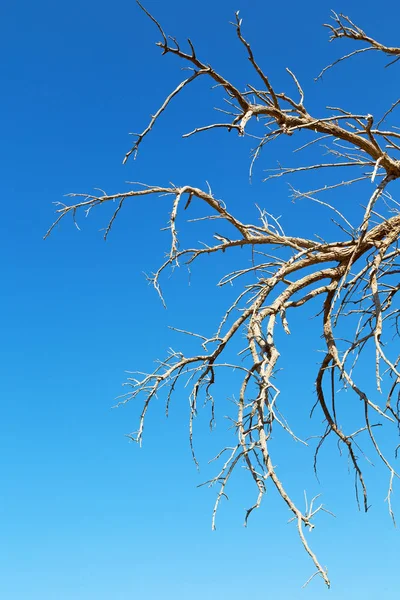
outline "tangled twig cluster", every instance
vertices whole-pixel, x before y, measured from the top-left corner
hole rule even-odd
[[[120,403],[125,403],[140,395],[144,400],[138,430],[130,437],[141,443],[148,408],[153,398],[163,390],[167,390],[167,407],[178,382],[183,379],[190,384],[190,441],[193,453],[193,425],[200,394],[204,394],[214,407],[212,388],[220,369],[233,366],[243,374],[237,402],[236,443],[219,454],[227,457],[219,472],[211,482],[220,486],[213,515],[213,527],[217,509],[235,467],[244,462],[257,488],[257,501],[247,512],[245,520],[260,503],[270,481],[293,514],[303,546],[313,561],[316,571],[329,587],[328,574],[309,545],[304,531],[314,528],[313,517],[325,507],[300,509],[287,492],[272,462],[269,445],[273,428],[279,427],[298,440],[279,409],[279,391],[275,377],[280,354],[276,339],[277,327],[290,334],[287,314],[318,297],[321,310],[321,332],[325,345],[323,358],[316,378],[317,406],[322,412],[326,425],[317,447],[316,455],[328,436],[334,436],[347,452],[356,476],[356,494],[366,511],[368,507],[367,489],[359,458],[359,437],[368,436],[379,458],[389,471],[388,505],[394,519],[390,501],[393,481],[398,475],[375,439],[374,427],[382,422],[400,426],[399,406],[400,358],[386,341],[388,326],[393,323],[398,337],[399,310],[394,303],[398,292],[400,217],[399,206],[389,193],[389,185],[400,177],[400,133],[394,128],[385,127],[385,121],[400,101],[395,102],[376,124],[373,115],[353,114],[339,108],[329,108],[329,116],[319,117],[308,113],[303,90],[295,74],[288,70],[297,91],[297,98],[277,91],[256,60],[251,46],[243,36],[241,20],[237,12],[233,26],[260,83],[240,90],[212,67],[201,60],[189,39],[187,51],[173,38],[168,37],[158,21],[141,7],[162,34],[159,46],[164,54],[173,54],[188,65],[191,74],[170,93],[125,157],[124,162],[137,153],[141,144],[175,96],[197,79],[206,77],[225,91],[228,120],[196,128],[186,136],[218,128],[237,131],[240,136],[246,136],[249,123],[256,120],[261,132],[252,158],[251,169],[262,148],[282,136],[292,136],[306,129],[314,136],[302,148],[324,141],[331,161],[291,168],[278,168],[267,179],[320,169],[359,169],[360,175],[320,189],[303,192],[294,190],[295,197],[307,197],[329,206],[315,197],[324,191],[365,180],[371,180],[373,190],[366,202],[363,218],[355,228],[335,207],[330,207],[342,221],[346,240],[330,242],[286,235],[277,221],[264,211],[260,211],[260,223],[245,224],[209,191],[190,186],[153,187],[144,185],[131,191],[110,195],[71,194],[74,203],[59,206],[57,219],[48,232],[67,215],[89,210],[101,204],[114,202],[118,204],[105,232],[107,236],[124,202],[144,196],[163,195],[172,198],[169,225],[171,236],[170,252],[151,280],[162,299],[160,278],[165,270],[182,262],[191,263],[203,255],[226,252],[233,248],[248,246],[254,250],[252,266],[227,274],[219,285],[240,281],[241,276],[253,275],[253,283],[244,285],[232,305],[228,307],[214,336],[210,339],[200,336],[201,352],[193,355],[171,352],[155,371],[127,382],[131,389]],[[215,244],[180,249],[176,223],[179,214],[190,207],[193,201],[207,206],[211,220],[216,217],[230,224],[234,235],[227,237],[215,234]],[[384,46],[368,36],[347,17],[333,13],[332,39],[348,38],[369,44],[333,62],[321,72],[354,55],[370,50],[381,51],[399,60],[400,49]],[[355,431],[349,431],[337,420],[334,380],[351,391],[363,406],[363,420]],[[383,394],[369,393],[353,373],[358,358],[371,344],[374,349],[377,392],[389,389],[382,403]],[[245,349],[248,357],[232,365],[224,360],[224,352],[244,329],[246,333]],[[359,321],[347,340],[339,339],[336,333],[343,321],[352,325],[355,314]],[[383,386],[383,379],[390,380],[388,387]]]

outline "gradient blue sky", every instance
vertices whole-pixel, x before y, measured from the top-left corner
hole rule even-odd
[[[222,507],[216,532],[209,531],[215,491],[195,487],[213,473],[206,463],[225,439],[222,402],[216,431],[210,436],[203,415],[196,426],[202,469],[198,474],[191,460],[186,431],[187,400],[178,394],[168,421],[164,419],[162,401],[151,412],[142,450],[123,436],[136,427],[136,407],[110,410],[127,370],[151,368],[152,361],[181,340],[167,326],[187,327],[195,319],[196,329],[211,332],[228,296],[208,296],[214,277],[206,263],[193,272],[190,288],[184,271],[166,282],[167,312],[142,274],[157,268],[167,245],[166,235],[158,232],[168,219],[165,199],[129,204],[106,244],[99,232],[107,217],[100,211],[80,223],[81,232],[66,220],[45,243],[41,238],[53,219],[54,203],[70,191],[90,191],[95,185],[110,192],[125,190],[125,180],[140,180],[151,184],[186,183],[203,186],[207,178],[216,193],[240,212],[255,216],[254,201],[279,214],[289,230],[294,223],[310,234],[317,229],[305,206],[290,203],[284,184],[262,185],[263,169],[276,166],[275,150],[268,150],[258,163],[252,187],[247,186],[248,145],[224,133],[181,141],[180,134],[208,122],[214,101],[201,84],[176,102],[144,144],[136,162],[123,167],[120,161],[132,142],[127,132],[141,130],[164,96],[182,76],[175,57],[162,57],[154,44],[159,34],[131,0],[63,2],[3,0],[0,8],[2,65],[1,115],[2,217],[0,221],[2,257],[0,392],[2,400],[0,432],[1,491],[0,496],[0,597],[9,600],[99,600],[212,598],[238,600],[258,593],[269,598],[398,599],[399,534],[392,526],[384,503],[386,479],[378,470],[368,469],[372,508],[368,515],[358,513],[345,458],[328,449],[322,460],[328,473],[318,485],[311,473],[310,455],[283,439],[279,466],[295,495],[320,493],[337,518],[321,517],[311,538],[323,564],[328,564],[333,586],[329,593],[317,579],[304,591],[300,587],[313,571],[284,508],[271,490],[245,530],[242,515],[254,498],[240,474],[231,488],[231,500]],[[385,71],[382,57],[358,57],[315,84],[312,77],[349,46],[329,44],[322,23],[328,21],[330,8],[350,13],[358,23],[386,43],[398,44],[399,5],[394,2],[382,20],[376,2],[356,0],[350,3],[233,1],[146,0],[146,6],[159,17],[168,32],[180,38],[190,35],[201,55],[237,81],[249,70],[228,20],[241,8],[246,34],[277,87],[290,86],[284,68],[291,67],[304,84],[309,106],[316,112],[328,104],[380,114],[397,98],[399,65]],[[305,416],[313,401],[312,377],[319,359],[316,353],[309,363],[295,367],[293,379],[283,382],[284,392],[298,404],[298,420],[313,431]],[[355,216],[358,204],[349,192],[337,201],[349,204]],[[221,401],[232,392],[228,377],[220,395]],[[315,341],[310,334],[306,344],[311,352]],[[221,259],[216,270],[232,266]]]

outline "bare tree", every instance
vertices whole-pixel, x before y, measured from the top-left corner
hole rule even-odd
[[[314,527],[313,520],[316,514],[327,509],[313,501],[303,509],[291,498],[274,466],[269,444],[273,429],[279,427],[295,439],[299,439],[279,410],[279,391],[276,373],[280,355],[275,333],[280,327],[289,335],[288,315],[314,299],[319,303],[320,332],[324,343],[323,358],[315,378],[316,402],[313,411],[319,410],[325,422],[315,452],[315,470],[318,452],[329,436],[336,436],[338,443],[348,454],[356,479],[356,497],[366,512],[368,508],[367,489],[360,460],[362,440],[366,435],[377,456],[388,470],[388,506],[392,519],[391,492],[397,473],[376,439],[374,429],[378,425],[400,427],[399,408],[400,358],[391,340],[398,335],[399,308],[395,306],[399,284],[399,265],[400,206],[390,194],[390,184],[400,177],[400,131],[385,124],[400,101],[394,102],[377,122],[371,114],[354,114],[340,108],[327,107],[326,116],[315,116],[307,110],[303,90],[295,74],[288,70],[296,90],[296,97],[277,90],[257,61],[250,44],[244,36],[238,12],[233,23],[239,41],[254,71],[256,82],[241,90],[199,57],[191,40],[183,48],[175,38],[167,36],[159,22],[138,3],[159,30],[161,53],[175,56],[185,63],[189,74],[167,97],[125,156],[124,161],[136,156],[141,145],[171,101],[196,79],[207,78],[224,92],[227,105],[222,121],[198,127],[183,137],[218,128],[237,131],[239,136],[249,136],[248,125],[253,121],[259,132],[251,161],[250,172],[263,147],[283,136],[300,136],[307,129],[308,137],[299,144],[299,150],[318,144],[329,159],[293,168],[283,167],[271,172],[268,179],[327,169],[359,172],[335,183],[304,192],[292,188],[294,198],[308,198],[331,209],[340,231],[334,240],[312,239],[286,235],[277,220],[262,209],[258,223],[245,223],[230,211],[224,201],[215,198],[210,189],[206,191],[190,185],[157,187],[140,184],[131,191],[112,194],[71,194],[72,204],[59,204],[57,218],[45,236],[66,216],[89,211],[100,205],[115,202],[117,206],[105,231],[106,239],[125,202],[143,196],[163,195],[172,199],[169,220],[171,244],[169,253],[151,280],[163,302],[160,280],[165,271],[182,263],[192,263],[204,255],[228,252],[235,247],[251,247],[252,266],[240,267],[220,280],[220,285],[241,281],[242,276],[254,276],[251,284],[244,284],[232,305],[227,307],[214,336],[210,338],[185,331],[199,340],[200,351],[192,355],[171,351],[152,373],[128,379],[129,393],[120,399],[123,404],[141,395],[143,402],[138,430],[129,437],[141,443],[147,411],[153,398],[165,390],[168,405],[179,380],[184,380],[190,391],[190,442],[193,454],[193,423],[200,395],[204,394],[214,411],[213,385],[221,369],[233,367],[242,373],[234,425],[236,441],[217,456],[222,460],[221,469],[209,483],[219,485],[213,516],[213,528],[217,509],[232,474],[237,466],[244,463],[257,489],[256,502],[247,511],[245,519],[258,507],[270,482],[290,510],[303,546],[315,566],[315,573],[330,585],[327,571],[309,545],[306,533]],[[228,223],[233,233],[228,237],[215,233],[214,244],[180,248],[176,224],[178,215],[194,202],[206,205],[210,220],[218,219]],[[400,48],[388,47],[368,36],[346,16],[333,13],[332,22],[326,26],[330,31],[332,40],[347,38],[363,45],[324,68],[319,77],[339,63],[356,55],[374,51],[388,54],[392,63],[400,59]],[[320,198],[323,192],[349,185],[355,186],[362,181],[370,181],[372,191],[366,200],[362,218],[355,226],[336,208]],[[348,389],[363,408],[361,421],[355,429],[346,425],[346,412],[338,419],[335,402],[337,385]],[[367,356],[373,347],[376,391],[367,391],[357,376],[357,363],[360,356]],[[226,352],[244,330],[245,340],[240,356],[234,364],[225,360]],[[346,328],[346,340],[337,333],[344,323]]]

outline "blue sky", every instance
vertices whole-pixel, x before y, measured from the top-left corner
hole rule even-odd
[[[66,220],[45,243],[42,238],[53,218],[54,205],[65,193],[101,187],[109,192],[125,190],[126,179],[168,186],[168,181],[203,186],[208,179],[216,194],[241,213],[256,216],[255,201],[279,216],[289,232],[294,225],[312,236],[316,223],[307,206],[290,202],[284,183],[262,184],[263,170],[277,165],[272,145],[258,163],[251,188],[248,183],[249,144],[220,132],[182,141],[181,134],[210,121],[210,109],[218,102],[203,84],[178,99],[142,146],[138,159],[122,167],[122,157],[131,144],[130,131],[141,131],[164,97],[183,76],[174,57],[160,57],[157,32],[132,1],[4,2],[0,7],[2,66],[1,115],[2,217],[0,222],[2,257],[0,393],[2,400],[0,434],[1,491],[0,496],[0,596],[9,600],[126,600],[130,598],[239,598],[259,591],[271,598],[397,599],[398,532],[392,527],[384,502],[386,478],[377,468],[368,471],[373,506],[369,514],[358,513],[345,459],[328,449],[322,460],[328,473],[318,485],[311,473],[311,455],[282,440],[279,465],[295,494],[323,492],[323,501],[338,517],[321,517],[311,538],[323,564],[328,564],[333,586],[329,592],[315,579],[305,591],[300,588],[312,571],[283,505],[271,490],[245,530],[242,526],[244,510],[254,499],[242,474],[232,484],[230,501],[222,506],[216,533],[209,530],[215,491],[196,487],[213,473],[206,463],[225,440],[225,397],[232,393],[229,377],[220,388],[219,424],[211,436],[206,428],[207,416],[200,415],[196,428],[201,469],[198,474],[191,460],[186,430],[187,401],[182,393],[176,397],[169,420],[164,419],[162,400],[151,411],[142,450],[123,436],[136,428],[136,406],[111,410],[127,370],[150,370],[153,360],[162,357],[169,346],[183,343],[167,326],[187,327],[195,320],[195,329],[212,332],[228,298],[224,293],[209,295],[216,278],[206,263],[194,270],[190,284],[184,270],[165,282],[167,312],[142,275],[158,267],[167,246],[167,235],[159,232],[169,218],[166,199],[148,199],[128,205],[105,244],[99,231],[107,221],[101,210],[80,221],[81,232]],[[350,7],[319,2],[266,3],[259,1],[204,0],[199,4],[174,0],[147,0],[146,5],[161,21],[168,32],[180,38],[191,37],[202,56],[244,86],[249,79],[247,65],[229,22],[240,8],[246,33],[268,74],[280,89],[291,85],[283,69],[291,67],[304,85],[308,106],[320,114],[326,104],[380,114],[397,98],[398,64],[387,71],[383,57],[359,57],[335,70],[316,85],[312,77],[349,46],[329,44],[322,23],[327,21],[330,9],[349,11],[353,19],[383,42],[397,45],[400,8],[393,2],[387,19],[378,20],[376,2],[355,0]],[[306,320],[294,326],[306,335],[312,361],[294,367],[293,379],[283,381],[283,391],[301,405],[293,415],[311,429],[304,416],[313,402],[312,378],[319,356],[311,351],[319,341]],[[358,202],[348,191],[336,200],[356,217]],[[217,262],[217,272],[231,267],[230,257]]]

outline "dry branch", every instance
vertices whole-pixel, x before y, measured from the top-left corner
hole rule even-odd
[[[171,101],[201,75],[223,90],[233,111],[222,111],[232,118],[226,122],[197,127],[186,136],[215,128],[225,128],[246,136],[248,124],[261,118],[268,119],[269,129],[260,126],[259,144],[254,153],[253,162],[264,145],[286,135],[300,135],[303,130],[310,131],[315,138],[299,146],[298,151],[323,140],[333,161],[275,170],[267,179],[325,169],[362,169],[358,176],[309,192],[293,191],[295,197],[310,198],[331,209],[344,223],[345,240],[325,241],[286,235],[277,220],[265,211],[260,211],[260,223],[244,223],[210,192],[191,186],[146,186],[110,195],[70,194],[71,204],[58,205],[56,220],[45,236],[66,216],[90,211],[94,207],[118,201],[106,231],[106,237],[124,203],[146,196],[162,196],[170,202],[169,228],[171,235],[171,248],[164,262],[150,279],[162,298],[160,279],[165,270],[183,262],[190,263],[205,255],[232,251],[238,247],[251,247],[253,266],[239,267],[222,278],[218,285],[231,284],[251,275],[253,283],[243,285],[235,301],[227,309],[214,336],[210,338],[186,332],[201,342],[201,353],[189,356],[172,350],[153,372],[129,378],[126,384],[130,390],[119,401],[124,404],[141,395],[143,402],[138,430],[129,437],[142,442],[147,410],[153,398],[165,390],[167,394],[167,410],[173,392],[181,379],[189,386],[190,411],[189,434],[193,457],[193,422],[201,393],[214,406],[212,389],[221,369],[234,368],[243,375],[237,402],[236,443],[222,451],[216,458],[228,455],[218,474],[207,484],[220,486],[213,515],[213,528],[218,505],[238,464],[245,465],[257,489],[256,501],[246,512],[245,523],[254,509],[258,508],[268,484],[274,487],[292,514],[303,546],[314,564],[316,571],[329,587],[328,573],[309,546],[305,531],[314,528],[314,516],[324,509],[322,505],[301,510],[286,490],[272,461],[269,442],[274,428],[279,427],[295,439],[299,439],[280,412],[279,390],[276,381],[280,352],[277,345],[277,328],[290,334],[288,314],[315,299],[319,302],[321,332],[324,345],[324,356],[315,380],[317,396],[316,404],[324,418],[324,429],[315,453],[315,468],[318,453],[328,437],[335,436],[339,444],[346,449],[355,473],[357,499],[361,490],[363,509],[368,510],[368,493],[360,456],[360,438],[368,436],[377,456],[389,471],[388,506],[393,519],[391,496],[397,472],[379,446],[372,429],[383,422],[386,426],[400,426],[399,366],[400,360],[393,345],[387,343],[388,330],[398,336],[399,309],[394,306],[398,291],[400,218],[399,207],[387,190],[400,176],[400,161],[389,153],[400,149],[395,142],[400,134],[391,128],[380,129],[385,119],[399,105],[397,100],[375,126],[373,115],[353,114],[336,107],[324,116],[309,114],[302,88],[294,73],[289,71],[299,95],[298,101],[275,88],[256,60],[251,46],[242,34],[242,21],[237,13],[233,26],[262,87],[250,86],[241,91],[211,66],[199,59],[191,41],[184,51],[176,40],[167,36],[158,21],[139,4],[158,29],[162,39],[158,44],[164,55],[175,55],[193,70],[193,74],[185,80],[168,96],[124,158],[124,162],[137,151]],[[232,239],[215,233],[213,244],[180,249],[176,221],[193,202],[200,202],[208,209],[207,218],[223,220],[231,226]],[[319,193],[370,179],[371,191],[362,218],[356,227],[333,206],[314,197]],[[400,49],[383,45],[367,35],[347,17],[334,14],[334,25],[328,25],[332,39],[346,38],[367,43],[367,47],[346,55],[322,71],[355,54],[373,50],[400,57]],[[346,415],[337,416],[336,384],[346,387],[364,408],[363,417],[356,431],[346,426]],[[356,364],[370,344],[374,347],[377,394],[365,390],[355,374]],[[246,336],[241,355],[234,364],[225,359],[227,350],[244,331]],[[384,380],[390,380],[389,392],[383,401]],[[337,333],[344,325],[348,333],[345,341]],[[372,221],[382,210],[384,215],[377,224]],[[353,326],[355,315],[359,318],[357,326]],[[373,415],[381,422],[372,423]]]

